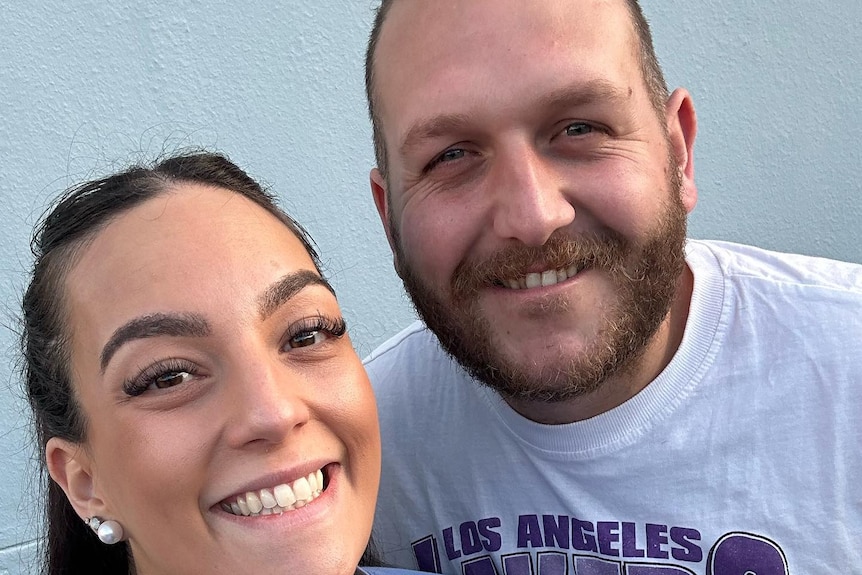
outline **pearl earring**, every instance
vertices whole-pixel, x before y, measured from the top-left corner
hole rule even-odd
[[[122,527],[117,521],[111,520],[104,521],[96,516],[94,516],[86,520],[87,525],[95,532],[102,543],[110,545],[117,543],[123,539],[123,531]]]

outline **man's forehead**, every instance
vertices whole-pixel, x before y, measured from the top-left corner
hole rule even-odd
[[[628,0],[528,0],[454,0],[391,0],[381,27],[381,37],[390,34],[403,34],[415,39],[420,38],[434,38],[431,29],[440,27],[452,32],[470,34],[474,24],[481,24],[489,18],[498,19],[508,16],[522,21],[524,14],[530,13],[534,21],[537,15],[544,14],[551,21],[561,17],[577,21],[585,19],[594,10],[615,11],[625,15],[631,21]]]
[[[375,49],[374,60],[375,76],[385,76],[388,68],[414,70],[433,65],[434,58],[443,55],[451,57],[455,53],[492,40],[502,34],[510,33],[506,52],[517,51],[525,39],[535,42],[544,41],[548,50],[584,34],[600,34],[604,39],[616,33],[628,36],[633,47],[637,45],[634,25],[626,0],[482,0],[394,0],[386,14]]]
[[[402,94],[411,82],[421,79],[425,89],[439,79],[470,81],[475,70],[492,68],[520,59],[525,68],[534,67],[543,55],[573,49],[581,52],[580,61],[604,60],[604,66],[621,64],[619,46],[630,46],[631,63],[637,61],[637,42],[632,19],[624,0],[532,0],[527,3],[517,0],[395,0],[386,16],[374,55],[374,86],[381,112],[394,90]],[[443,91],[450,87],[438,82],[436,89]],[[462,66],[466,77],[456,74]],[[616,34],[618,42],[611,40]]]

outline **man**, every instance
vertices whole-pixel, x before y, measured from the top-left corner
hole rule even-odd
[[[384,465],[375,535],[387,561],[440,573],[529,575],[600,574],[766,574],[862,572],[862,416],[862,267],[718,242],[686,241],[686,218],[697,202],[692,153],[697,124],[691,96],[682,88],[668,94],[637,0],[386,0],[381,7],[369,45],[366,76],[378,165],[371,173],[371,189],[392,249],[396,268],[422,319],[373,352],[366,362],[378,395],[384,444]]]

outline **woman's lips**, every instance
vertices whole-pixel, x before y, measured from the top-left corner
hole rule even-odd
[[[288,483],[284,483],[234,496],[224,500],[219,504],[222,510],[236,516],[256,517],[274,514],[280,514],[303,507],[321,495],[328,483],[324,472],[325,467]]]

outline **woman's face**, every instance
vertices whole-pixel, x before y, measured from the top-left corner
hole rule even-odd
[[[86,244],[67,278],[66,291],[73,385],[86,420],[86,441],[80,450],[54,439],[48,446],[48,464],[80,514],[121,522],[140,574],[158,573],[352,573],[369,537],[378,484],[380,451],[375,403],[366,374],[345,333],[338,303],[297,238],[275,217],[240,195],[218,188],[180,183],[169,192],[118,217]]]

